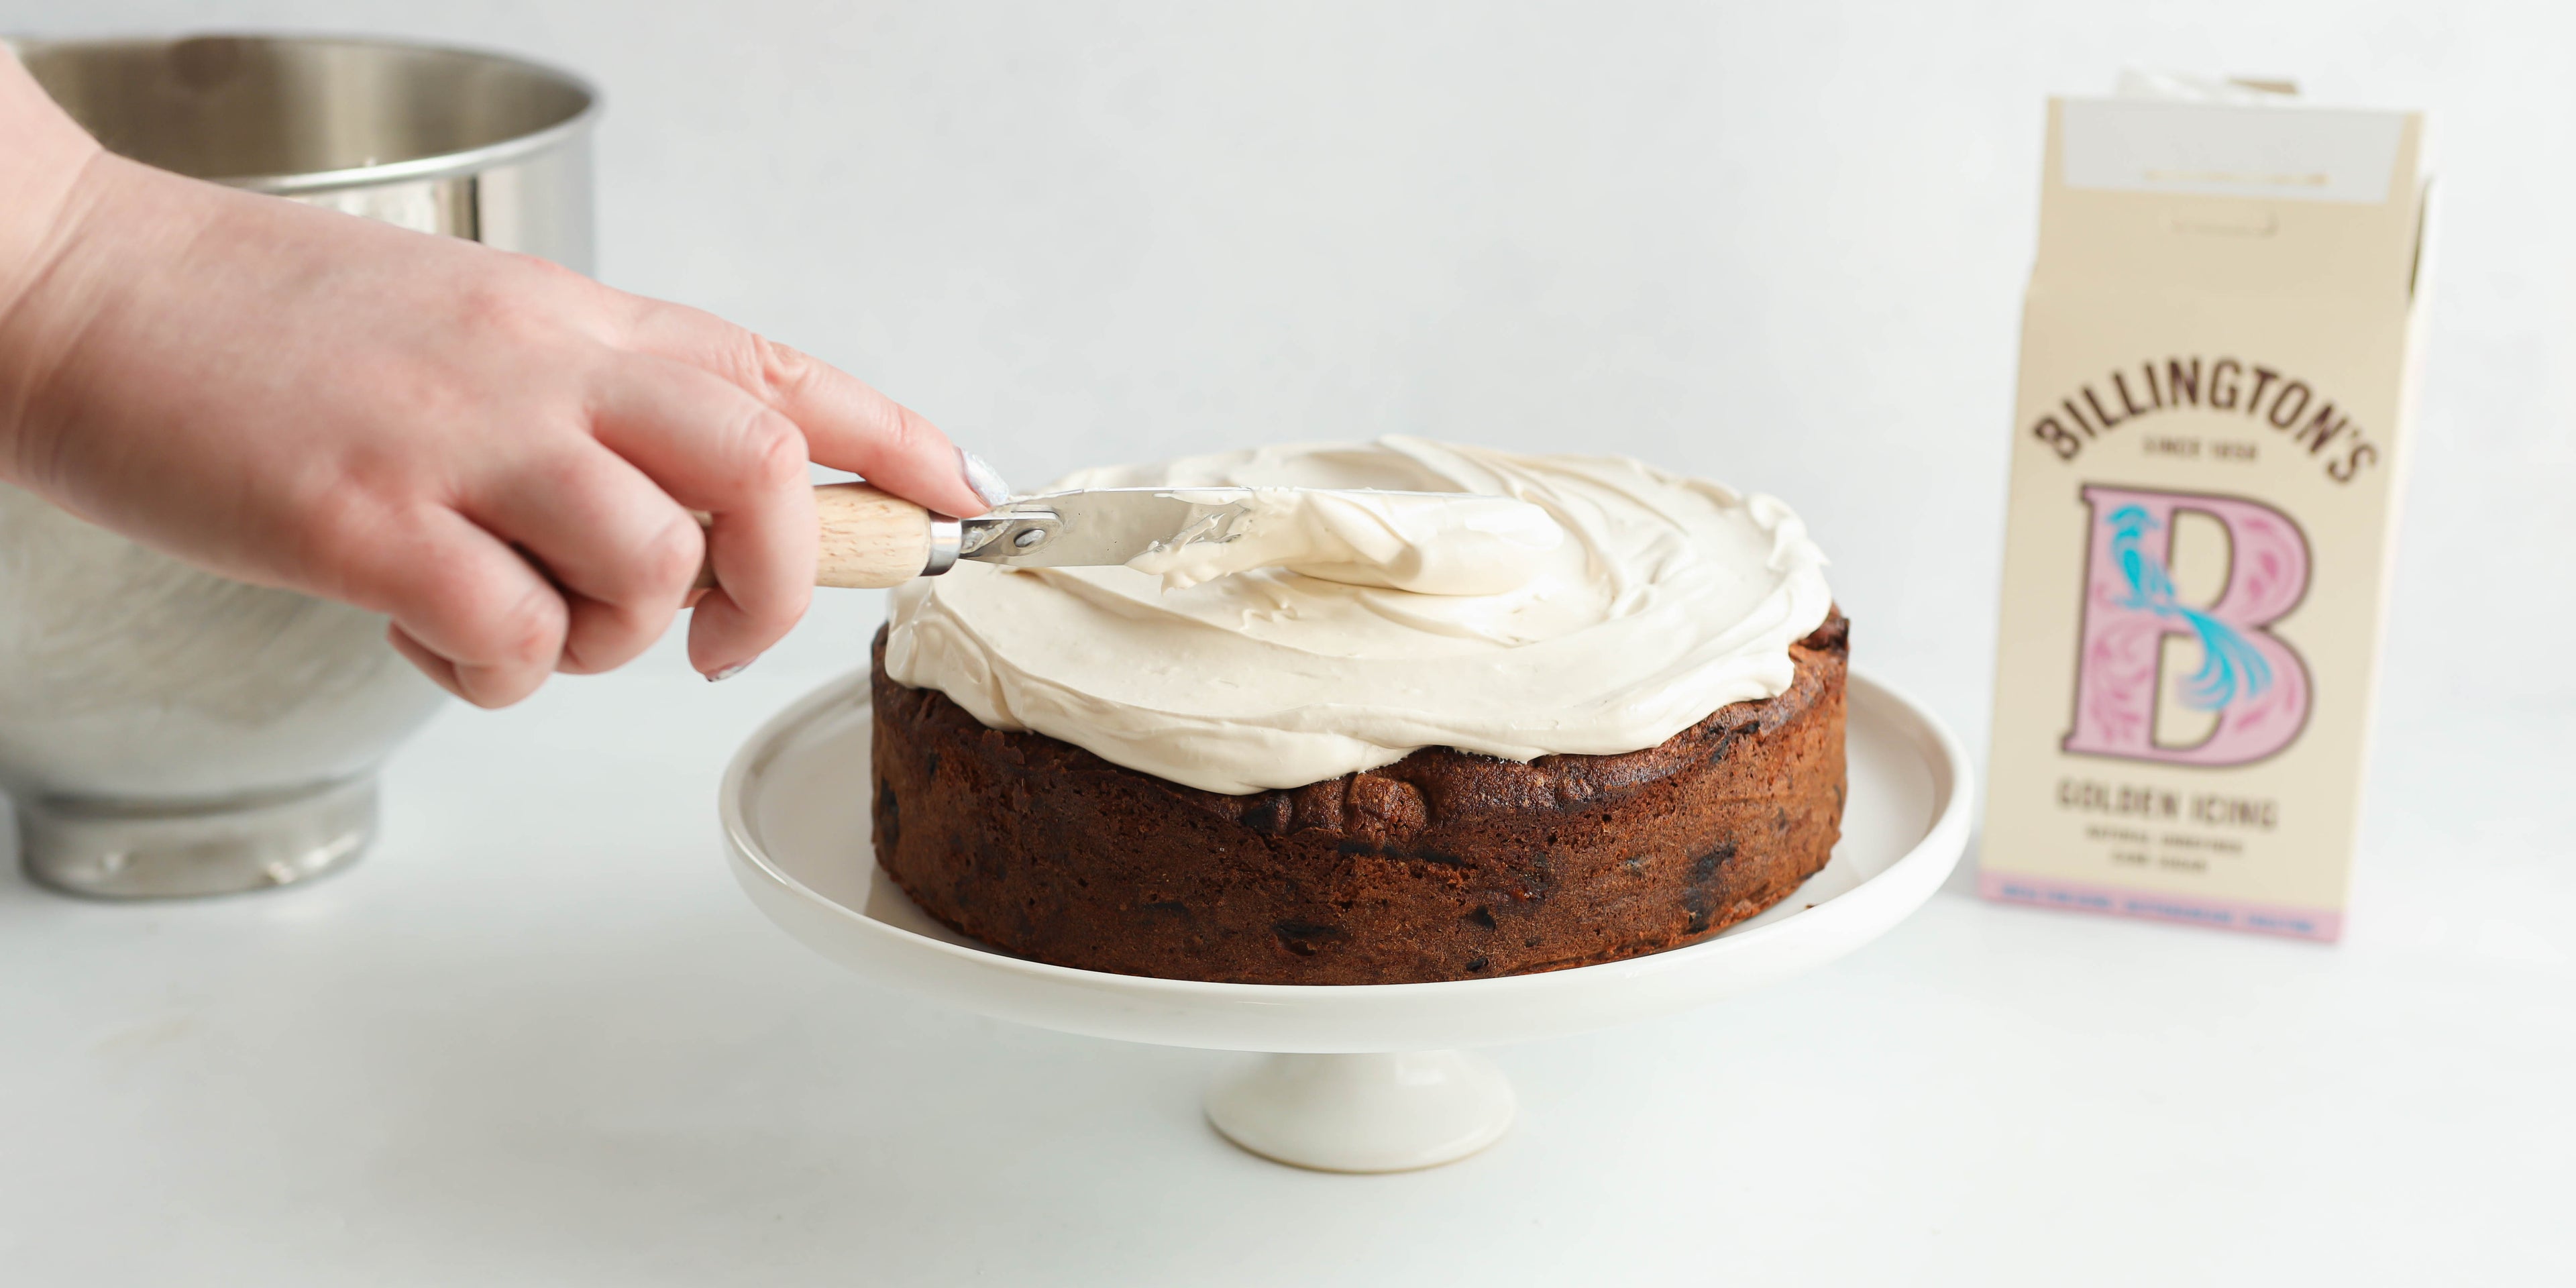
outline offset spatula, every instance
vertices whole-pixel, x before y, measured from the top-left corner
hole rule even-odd
[[[1233,540],[1255,490],[1243,487],[1185,486],[1069,490],[1014,498],[988,514],[962,519],[941,515],[860,482],[815,487],[821,539],[816,584],[825,587],[882,588],[947,572],[961,559],[1019,567],[1117,566],[1157,548]],[[1434,497],[1443,502],[1500,500],[1466,494],[1369,490],[1380,497]],[[698,585],[713,586],[711,571],[701,569]]]
[[[1015,498],[987,515],[961,519],[940,515],[862,483],[822,485],[814,489],[822,534],[816,584],[829,587],[881,588],[948,571],[960,559],[1027,567],[1121,565],[1154,547],[1225,538],[1251,490],[1240,488],[1161,488],[1077,490]],[[712,585],[711,575],[702,571],[700,585]]]

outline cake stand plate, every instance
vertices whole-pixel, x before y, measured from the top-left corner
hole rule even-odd
[[[1355,986],[1243,985],[1119,975],[1048,965],[986,947],[934,922],[870,861],[869,678],[851,675],[803,699],[763,726],[731,761],[719,800],[733,871],[757,907],[806,946],[880,983],[962,1009],[1059,1031],[1155,1044],[1269,1053],[1221,1076],[1205,1101],[1211,1122],[1239,1145],[1279,1161],[1322,1170],[1376,1172],[1429,1166],[1467,1156],[1501,1136],[1515,1112],[1512,1090],[1492,1063],[1462,1048],[1539,1039],[1654,1017],[1776,982],[1832,961],[1891,929],[1940,887],[1966,846],[1971,773],[1958,741],[1934,716],[1896,690],[1855,669],[1848,685],[1848,791],[1842,837],[1828,866],[1776,907],[1697,945],[1616,962],[1537,974],[1437,983]]]

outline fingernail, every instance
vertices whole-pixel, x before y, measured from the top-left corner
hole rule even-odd
[[[973,452],[960,447],[958,451],[962,475],[965,482],[989,508],[997,507],[1010,499],[1011,489],[994,468]]]
[[[705,673],[706,680],[712,683],[729,679],[743,672],[751,665],[751,661],[745,661],[711,672]]]

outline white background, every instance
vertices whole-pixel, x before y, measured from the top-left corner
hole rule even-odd
[[[72,904],[10,885],[0,904],[0,1280],[43,1282],[1606,1282],[1616,1277],[1902,1282],[2541,1281],[2576,1276],[2565,1092],[2576,1064],[2568,844],[2571,411],[2576,413],[2576,8],[2501,4],[905,4],[0,0],[0,30],[46,35],[257,27],[392,33],[509,49],[578,67],[602,84],[600,274],[614,285],[709,307],[851,368],[929,415],[1026,486],[1077,465],[1296,438],[1414,432],[1522,448],[1619,450],[1788,498],[1826,544],[1862,658],[1983,744],[2018,302],[2033,242],[2043,96],[2105,89],[2120,65],[2297,75],[2317,98],[2433,110],[2443,218],[2428,375],[2391,621],[2366,839],[2348,942],[2331,949],[1983,906],[1953,893],[1881,945],[1818,977],[1701,1016],[1505,1052],[1527,1119],[1495,1152],[1443,1172],[1372,1180],[1298,1175],[1233,1153],[1192,1118],[1208,1057],[1052,1036],[931,1011],[836,975],[760,923],[719,870],[711,795],[721,759],[764,714],[861,657],[874,597],[841,596],[748,677],[708,690],[665,647],[630,674],[562,685],[499,717],[451,710],[395,763],[385,846],[353,874],[270,899],[149,910]]]

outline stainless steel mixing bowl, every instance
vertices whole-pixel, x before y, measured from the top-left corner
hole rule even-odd
[[[349,863],[375,833],[377,764],[444,699],[383,641],[384,619],[335,603],[214,577],[75,519],[28,493],[0,484],[0,781],[17,813],[22,863],[37,880],[69,892],[112,897],[203,895],[293,883]],[[592,221],[588,139],[598,95],[577,77],[529,62],[480,53],[360,40],[208,36],[180,40],[10,41],[45,89],[112,151],[183,174],[591,268]]]

